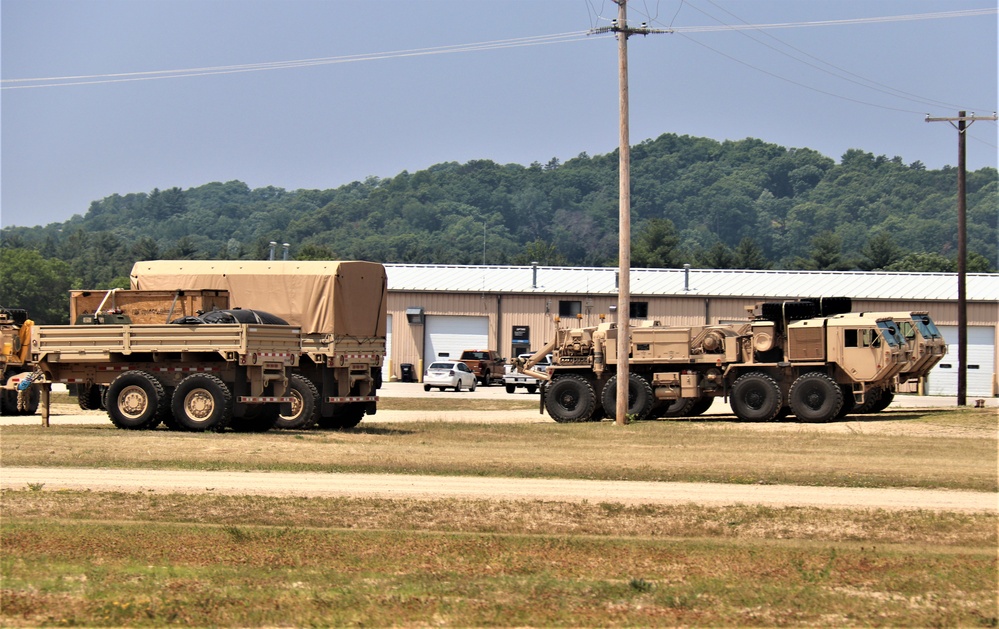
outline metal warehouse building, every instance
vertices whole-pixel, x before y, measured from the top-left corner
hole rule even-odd
[[[535,266],[460,266],[387,264],[388,290],[388,356],[384,375],[386,379],[400,379],[402,365],[409,365],[420,374],[425,363],[446,356],[457,358],[463,349],[496,349],[506,358],[539,349],[553,337],[556,317],[581,320],[578,325],[597,325],[601,314],[616,320],[618,269]],[[851,296],[854,311],[929,311],[950,346],[948,356],[932,370],[922,392],[932,395],[956,395],[957,385],[957,274],[936,273],[829,272],[677,269],[632,269],[630,281],[632,326],[654,319],[665,325],[706,325],[747,320],[747,307],[761,301],[775,301],[827,296]],[[999,332],[999,274],[967,274],[967,312],[968,340],[967,395],[982,397],[998,396],[996,339]]]

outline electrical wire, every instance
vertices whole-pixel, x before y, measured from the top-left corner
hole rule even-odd
[[[0,89],[6,90],[77,86],[204,76],[275,70],[422,56],[474,52],[531,46],[569,43],[583,41],[592,37],[587,30],[565,33],[417,49],[287,61],[156,71],[0,80]],[[966,17],[999,13],[999,9],[973,9],[968,10],[841,20],[788,23],[709,26],[669,27],[669,31],[677,34],[850,25]],[[740,61],[745,65],[792,83],[797,83]],[[647,16],[654,22],[658,15],[658,7],[655,16]],[[728,57],[732,57],[706,46],[713,51]]]
[[[889,106],[846,96],[808,85],[754,65],[710,46],[687,35],[722,31],[737,32],[755,42],[806,66],[848,82],[904,100],[933,107],[942,107],[956,109],[985,110],[990,108],[967,107],[946,103],[900,90],[851,72],[799,49],[766,32],[770,29],[793,28],[811,26],[836,26],[866,23],[903,22],[919,20],[970,17],[999,13],[999,8],[975,9],[919,14],[826,21],[771,24],[750,24],[710,0],[705,1],[741,22],[741,25],[731,25],[705,11],[688,1],[681,2],[720,24],[716,26],[668,27],[670,31],[717,54],[756,71],[802,88],[843,100],[882,109],[907,113],[924,114],[925,110],[915,110]],[[758,31],[782,45],[837,71],[833,72],[775,47],[752,36],[746,31]]]

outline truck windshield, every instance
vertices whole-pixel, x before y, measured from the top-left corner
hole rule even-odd
[[[895,347],[899,347],[905,343],[897,325],[894,321],[879,321],[877,324],[882,336],[889,345]]]
[[[929,315],[913,315],[913,322],[923,336],[928,339],[941,338],[940,333]]]

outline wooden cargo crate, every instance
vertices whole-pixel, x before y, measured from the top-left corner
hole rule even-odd
[[[200,311],[206,312],[215,309],[229,309],[229,295],[227,290],[180,290],[174,291],[152,290],[118,290],[110,292],[105,290],[70,290],[70,323],[76,323],[81,315],[93,315],[99,307],[104,311],[119,310],[135,324],[162,324],[184,316],[194,316]]]

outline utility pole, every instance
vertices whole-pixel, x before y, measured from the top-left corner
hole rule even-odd
[[[967,307],[966,284],[967,254],[966,201],[966,128],[976,120],[998,120],[995,114],[989,117],[977,116],[973,113],[969,116],[963,111],[959,111],[957,117],[932,118],[927,114],[925,122],[950,122],[958,131],[958,306],[958,361],[957,406],[967,406]]]
[[[629,396],[630,299],[631,233],[630,224],[630,148],[627,39],[630,35],[639,34],[666,33],[671,31],[656,29],[648,29],[644,23],[640,28],[629,28],[627,24],[626,0],[614,0],[618,6],[618,17],[610,27],[595,29],[591,33],[613,32],[617,34],[619,59],[619,270],[619,291],[617,309],[617,382],[615,418],[618,425],[626,425]]]

